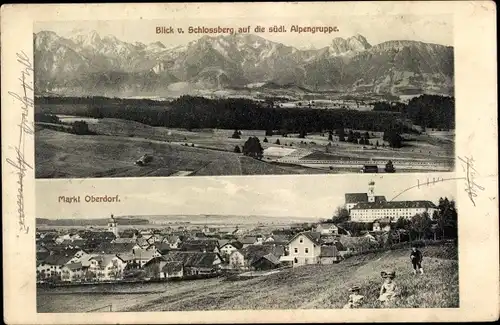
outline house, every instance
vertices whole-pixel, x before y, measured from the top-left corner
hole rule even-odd
[[[240,249],[243,248],[243,244],[237,241],[232,241],[234,242],[229,242],[221,246],[220,250],[221,254],[226,260],[227,257],[228,259],[231,254],[231,253]]]
[[[179,249],[182,251],[206,252],[220,253],[217,240],[209,239],[196,239],[194,240],[189,240],[185,241],[180,245]]]
[[[318,232],[322,234],[331,234],[338,235],[339,231],[339,229],[335,224],[331,223],[321,223],[316,226],[316,232]]]
[[[135,244],[136,242],[136,238],[128,237],[119,237],[112,241],[111,243],[116,244],[132,243]]]
[[[289,247],[289,255],[292,262],[293,267],[309,264],[315,264],[319,263],[320,259],[321,251],[321,234],[318,232],[303,232],[294,236],[290,241],[288,245]]]
[[[229,266],[231,269],[244,270],[252,269],[254,268],[253,264],[258,260],[264,256],[269,254],[273,254],[278,260],[284,254],[284,250],[281,246],[265,245],[249,245],[239,250],[232,252],[229,257]]]
[[[146,249],[140,248],[136,249],[135,247],[132,251],[133,256],[133,260],[141,267],[145,265],[147,262],[156,257],[162,256],[161,255],[161,254],[158,249],[157,249],[153,246],[151,247]]]
[[[161,255],[163,255],[167,253],[168,251],[172,250],[172,249],[169,243],[165,242],[157,242],[153,244],[154,248],[158,250]]]
[[[99,254],[116,254],[127,253],[132,252],[136,244],[135,243],[123,242],[106,242],[99,244],[93,251],[94,253]]]
[[[276,255],[270,253],[263,256],[254,261],[251,265],[252,268],[256,270],[269,270],[277,268],[281,265],[279,258],[275,256]]]
[[[264,240],[264,243],[269,243],[271,242],[277,245],[287,245],[291,236],[277,234],[277,235],[272,234]]]
[[[182,278],[184,275],[184,270],[183,263],[179,261],[174,261],[170,262],[166,262],[166,263],[161,270],[160,277],[161,278],[167,278],[165,279],[174,278]]]
[[[89,272],[93,274],[98,281],[115,280],[123,278],[123,271],[128,264],[117,255],[113,254],[100,254],[91,258],[90,261]]]
[[[65,264],[61,269],[61,280],[63,281],[67,281],[71,282],[79,280],[83,278],[83,268],[84,270],[82,263],[78,262],[79,263],[75,263]]]
[[[179,248],[182,243],[180,236],[176,235],[171,235],[166,237],[166,241],[169,243],[170,247],[170,248],[175,249]]]
[[[320,263],[323,264],[332,264],[336,262],[342,261],[342,257],[338,250],[336,246],[323,246],[321,247],[320,258]]]
[[[181,262],[183,266],[183,276],[211,275],[216,274],[219,272],[222,261],[222,257],[218,253],[208,252],[179,251],[178,251],[172,251],[162,257],[167,261],[172,262]]]
[[[239,241],[243,246],[243,248],[247,247],[251,245],[256,245],[257,243],[257,237],[253,236],[246,236],[241,238],[240,237]]]
[[[73,254],[64,253],[51,251],[51,254],[44,260],[38,263],[36,269],[37,279],[41,280],[50,279],[57,280],[61,280],[61,276],[62,268],[73,258]]]

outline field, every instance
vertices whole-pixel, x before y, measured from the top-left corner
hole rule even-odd
[[[394,270],[397,276],[395,280],[401,291],[401,297],[393,304],[387,307],[406,308],[459,308],[458,264],[456,247],[429,246],[423,249],[425,274],[414,276],[411,271],[411,265],[409,261],[409,251],[404,249],[363,255],[352,257],[340,263],[331,265],[311,265],[285,270],[277,273],[245,280],[232,281],[221,278],[160,284],[149,294],[131,295],[122,298],[113,305],[113,311],[182,311],[207,310],[281,309],[326,309],[341,308],[347,301],[350,287],[356,285],[361,286],[361,294],[365,296],[366,301],[362,308],[381,308],[377,298],[381,283],[380,272],[389,269]],[[74,292],[75,297],[82,302],[76,305],[67,306],[66,312],[85,311],[81,309],[91,307],[90,302],[100,298],[100,305],[109,304],[116,300],[111,296],[94,294],[85,294]],[[50,300],[38,298],[39,313],[59,307],[58,299],[73,301],[63,294],[52,295]]]
[[[382,132],[370,132],[370,145],[360,145],[344,142],[339,142],[336,136],[330,142],[326,133],[307,134],[305,138],[299,138],[299,134],[290,134],[286,137],[275,135],[266,137],[264,130],[240,130],[241,135],[239,139],[231,138],[234,130],[212,129],[196,129],[191,131],[180,129],[150,126],[132,121],[110,118],[96,119],[80,118],[88,121],[89,129],[96,135],[78,135],[54,129],[52,123],[37,123],[35,139],[36,178],[124,177],[145,176],[187,176],[293,174],[309,174],[359,172],[363,164],[377,164],[381,171],[388,160],[392,160],[397,171],[451,171],[454,167],[454,136],[452,132],[437,132],[419,135],[404,135],[407,140],[403,148],[397,149],[383,147]],[[258,137],[264,150],[264,156],[262,160],[253,159],[234,152],[236,145],[241,149],[250,135]],[[136,166],[135,161],[145,154],[151,154],[154,158],[152,163],[146,166]],[[61,120],[72,122],[79,119],[68,115],[62,115]],[[66,129],[70,125],[62,124]]]

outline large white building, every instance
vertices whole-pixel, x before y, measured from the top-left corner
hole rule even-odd
[[[346,208],[349,212],[351,221],[356,222],[364,222],[368,223],[383,219],[388,219],[395,222],[401,217],[408,219],[412,218],[415,214],[421,214],[425,212],[431,217],[438,208],[430,201],[421,200],[413,201],[393,201],[387,202],[384,196],[375,196],[374,191],[374,187],[375,183],[372,180],[369,184],[369,189],[368,193],[352,193],[346,194]]]

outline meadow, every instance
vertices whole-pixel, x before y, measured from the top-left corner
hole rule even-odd
[[[410,166],[415,162],[423,163],[422,171],[445,171],[453,170],[454,141],[452,132],[441,132],[436,134],[407,135],[408,143],[402,148],[395,149],[383,146],[382,132],[371,132],[370,145],[359,145],[346,142],[340,142],[335,135],[330,141],[325,133],[312,133],[303,138],[296,134],[265,136],[264,130],[238,130],[242,133],[239,139],[231,138],[234,130],[220,129],[185,129],[149,126],[138,122],[113,118],[92,119],[88,125],[91,135],[78,135],[61,131],[69,128],[69,124],[59,124],[63,129],[53,129],[54,124],[50,123],[38,122],[35,135],[36,178],[128,177],[143,176],[186,176],[295,174],[306,174],[358,172],[364,163],[369,164],[374,162],[382,166],[390,159],[399,171],[415,171],[415,166]],[[237,146],[241,149],[247,139],[252,136],[258,137],[264,150],[263,160],[256,160],[234,152]],[[154,156],[153,162],[146,166],[136,166],[135,161],[144,154],[150,154]],[[64,115],[59,118],[74,121],[89,118]],[[355,161],[354,165],[337,165],[334,161]]]
[[[361,289],[360,294],[365,295],[365,301],[361,308],[459,308],[459,271],[456,246],[443,246],[422,247],[424,274],[413,275],[410,261],[408,248],[353,256],[339,263],[331,265],[310,265],[287,269],[270,275],[234,281],[224,277],[209,279],[137,285],[125,285],[125,287],[105,288],[98,287],[86,288],[73,288],[39,289],[37,295],[38,312],[82,312],[112,304],[112,311],[173,311],[269,309],[331,309],[342,308],[347,301],[349,294],[348,289],[357,284]],[[395,281],[401,293],[400,297],[392,304],[384,306],[377,300],[382,281],[380,271],[394,270],[396,274]],[[135,286],[128,290],[126,286]]]

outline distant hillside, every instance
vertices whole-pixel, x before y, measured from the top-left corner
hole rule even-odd
[[[119,225],[150,225],[152,226],[162,224],[202,224],[219,225],[223,226],[227,225],[246,224],[252,225],[265,224],[277,224],[288,225],[296,223],[308,223],[317,222],[319,218],[281,217],[257,216],[214,215],[177,215],[155,216],[123,216],[115,218]],[[55,226],[106,226],[110,218],[86,219],[56,219],[36,218],[36,225]]]
[[[452,95],[454,90],[454,52],[453,47],[406,40],[394,40],[371,46],[362,35],[333,39],[329,46],[315,50],[302,50],[250,34],[221,35],[212,37],[204,36],[186,45],[168,48],[159,41],[148,45],[137,42],[133,44],[122,41],[113,36],[101,36],[94,31],[62,37],[51,31],[42,31],[34,35],[35,90],[37,95],[44,94],[128,96],[167,93],[181,84],[188,89],[219,89],[244,86],[255,83],[268,83],[268,87],[296,85],[296,90],[312,89],[318,91],[334,89],[345,92],[369,92],[379,94],[403,94],[430,93]]]
[[[109,218],[89,219],[56,219],[36,218],[36,226],[91,226],[105,226],[108,224]],[[114,219],[116,219],[119,225],[146,225],[150,222],[146,219],[138,218],[121,218],[119,217]]]

